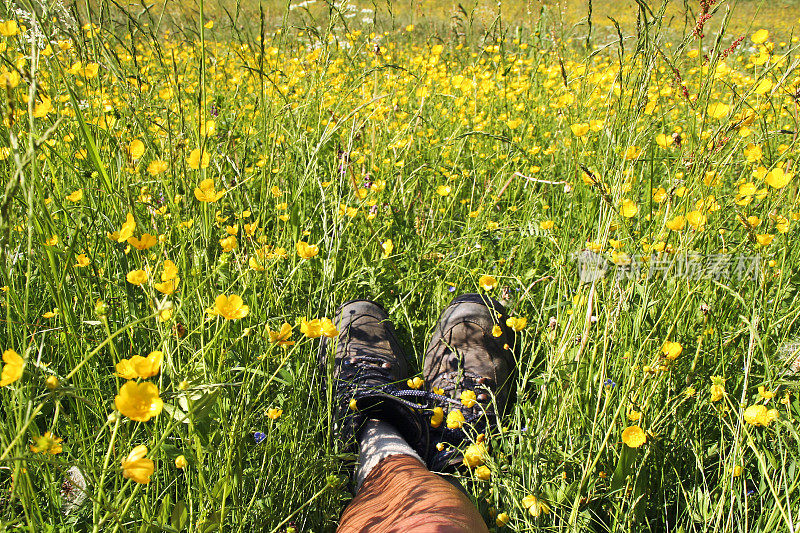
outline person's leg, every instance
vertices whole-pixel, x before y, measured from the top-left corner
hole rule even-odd
[[[345,510],[340,520],[339,533],[369,532],[392,533],[479,533],[489,531],[477,509],[463,493],[441,477],[431,472],[417,459],[408,455],[391,455],[381,460],[366,478],[360,490]]]

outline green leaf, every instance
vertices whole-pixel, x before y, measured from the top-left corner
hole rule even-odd
[[[172,510],[170,520],[170,524],[172,528],[178,531],[182,531],[185,527],[188,521],[188,510],[185,502],[181,500],[176,503]]]

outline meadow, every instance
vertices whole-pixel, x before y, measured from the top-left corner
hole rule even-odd
[[[500,299],[523,327],[514,404],[501,430],[485,435],[490,447],[480,468],[463,469],[460,478],[493,531],[797,532],[800,528],[800,274],[798,182],[794,177],[800,127],[800,80],[796,5],[718,2],[603,4],[327,4],[308,0],[283,4],[6,3],[0,23],[0,249],[0,291],[0,526],[7,531],[331,531],[348,500],[348,456],[331,433],[331,394],[316,363],[322,322],[345,300],[367,296],[387,308],[418,371],[429,334],[441,309],[459,292],[478,292]]]

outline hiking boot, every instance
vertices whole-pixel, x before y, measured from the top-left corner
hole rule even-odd
[[[332,372],[334,411],[334,432],[347,451],[356,452],[359,433],[364,423],[368,418],[377,419],[392,424],[414,449],[427,449],[429,433],[427,422],[418,411],[418,405],[402,398],[403,394],[414,395],[423,391],[407,391],[408,364],[406,357],[396,338],[394,329],[385,310],[376,303],[366,300],[354,300],[341,305],[335,313],[334,323],[339,333],[335,339],[323,338],[320,348],[319,361],[323,378],[323,385],[327,389],[328,371]]]
[[[441,314],[426,352],[424,362],[423,377],[429,389],[434,392],[443,411],[443,418],[431,437],[431,441],[440,443],[436,449],[431,449],[428,459],[428,468],[435,471],[452,471],[464,458],[457,448],[469,440],[497,425],[508,406],[513,395],[512,387],[514,383],[516,339],[514,331],[506,325],[506,310],[499,302],[478,294],[466,294],[456,297]],[[463,415],[463,423],[457,415],[456,409]]]

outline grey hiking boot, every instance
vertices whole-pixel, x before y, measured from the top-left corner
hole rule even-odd
[[[479,294],[466,294],[456,297],[441,314],[426,352],[424,362],[423,377],[429,389],[435,393],[444,418],[432,434],[431,440],[440,443],[437,448],[431,448],[428,459],[428,467],[435,471],[452,471],[463,459],[457,448],[466,441],[469,433],[473,438],[496,425],[508,406],[513,394],[516,354],[516,339],[514,331],[506,325],[506,310],[499,302]],[[456,411],[463,415],[463,421]]]
[[[334,316],[334,323],[339,332],[338,337],[334,339],[323,338],[320,348],[319,359],[324,385],[327,390],[327,377],[331,371],[333,389],[334,433],[347,451],[355,451],[360,430],[368,418],[378,419],[392,424],[415,449],[424,450],[428,449],[429,431],[427,422],[419,411],[419,405],[408,400],[423,391],[406,390],[406,380],[408,376],[408,365],[406,357],[396,338],[393,327],[385,310],[376,303],[366,300],[354,300],[341,305]]]

